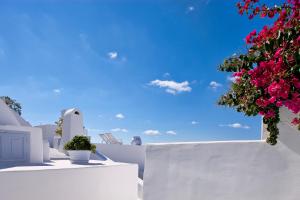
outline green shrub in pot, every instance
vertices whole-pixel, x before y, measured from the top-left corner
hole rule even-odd
[[[86,136],[75,136],[72,140],[68,142],[64,145],[64,149],[68,151],[81,150],[87,150],[92,152],[93,153],[97,152],[96,151],[96,146],[90,142],[89,138]]]

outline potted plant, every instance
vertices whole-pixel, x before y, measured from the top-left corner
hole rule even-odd
[[[86,136],[75,136],[71,141],[67,142],[64,146],[64,148],[68,153],[69,154],[71,163],[88,163],[89,161],[91,152],[94,153],[96,152],[96,146],[90,142],[89,138]]]

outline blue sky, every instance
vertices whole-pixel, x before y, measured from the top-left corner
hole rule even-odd
[[[261,20],[250,21],[245,17],[238,16],[235,6],[235,1],[209,0],[187,1],[130,1],[89,1],[85,3],[78,1],[59,3],[54,1],[11,3],[0,2],[0,67],[1,71],[0,94],[10,96],[22,103],[24,117],[33,124],[53,123],[59,116],[62,109],[72,107],[79,107],[84,114],[85,125],[95,141],[99,141],[96,133],[110,131],[127,143],[133,135],[140,135],[144,142],[162,142],[247,139],[260,139],[260,117],[249,118],[231,109],[218,106],[216,102],[219,96],[227,90],[230,84],[229,74],[218,72],[217,67],[227,57],[233,54],[245,51],[244,38],[250,31],[263,25]]]

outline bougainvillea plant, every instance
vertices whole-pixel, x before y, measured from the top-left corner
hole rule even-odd
[[[220,65],[219,70],[227,72],[233,72],[234,81],[229,91],[219,99],[219,104],[235,107],[237,111],[243,112],[248,116],[262,115],[264,124],[266,124],[269,135],[266,141],[272,145],[276,145],[279,132],[277,125],[280,121],[279,108],[284,106],[299,116],[300,110],[300,14],[300,0],[289,0],[279,6],[275,5],[271,7],[264,4],[260,4],[259,0],[243,0],[236,4],[241,15],[246,14],[251,19],[255,17],[267,18],[271,18],[272,24],[268,26],[264,26],[260,31],[253,30],[245,39],[247,46],[247,52],[243,54],[233,56],[227,59]],[[300,117],[295,117],[291,123],[300,130]]]

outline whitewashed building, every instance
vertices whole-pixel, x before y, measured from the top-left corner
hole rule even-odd
[[[33,127],[20,116],[12,110],[0,99],[0,162],[13,162],[36,163],[43,163],[43,144],[42,129]]]
[[[89,164],[72,164],[67,155],[53,148],[49,148],[49,141],[55,141],[55,126],[51,125],[42,125],[39,127],[31,127],[31,125],[15,113],[0,99],[0,199],[3,200],[69,200],[81,200],[85,199],[94,200],[100,199],[111,200],[137,200],[138,190],[138,168],[137,164],[120,163],[112,161],[107,157],[100,154],[93,154]],[[83,127],[83,120],[81,112],[77,109],[69,109],[62,112],[62,116],[64,121],[61,147],[76,135],[87,135]]]
[[[67,109],[62,111],[62,117],[63,121],[62,130],[62,136],[60,144],[60,150],[62,150],[65,143],[71,140],[74,136],[79,135],[86,135],[86,133],[84,129],[83,119],[83,115],[81,111],[79,109],[75,108],[70,108],[72,109]]]

